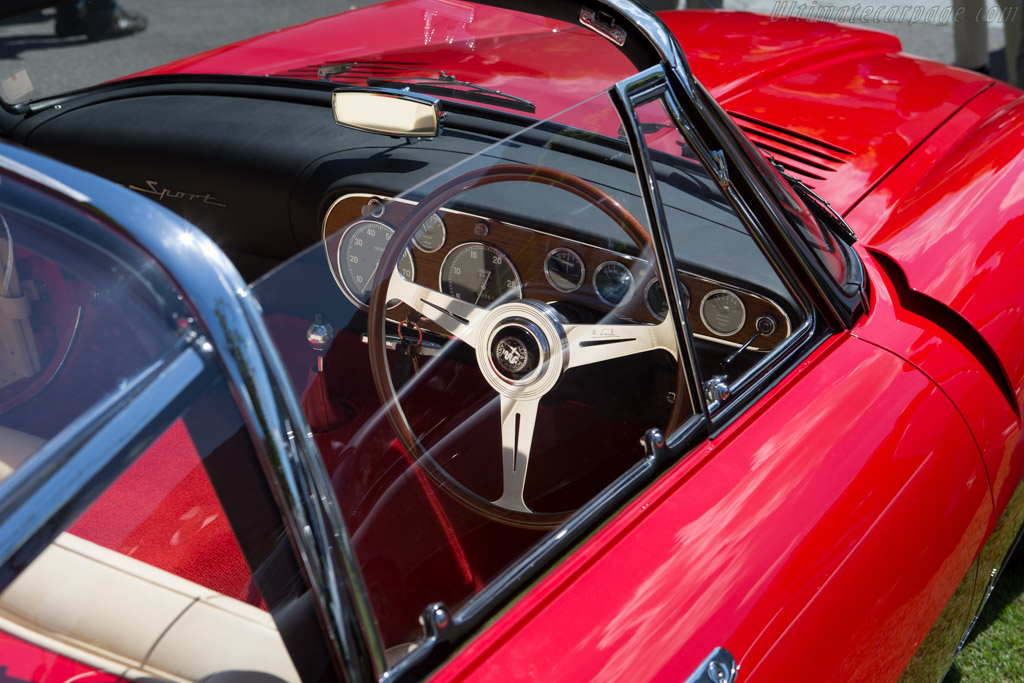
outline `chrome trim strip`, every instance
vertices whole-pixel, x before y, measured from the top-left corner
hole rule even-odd
[[[11,172],[35,183],[47,187],[80,203],[88,203],[91,198],[72,187],[57,180],[29,165],[4,154],[0,154],[0,166]]]

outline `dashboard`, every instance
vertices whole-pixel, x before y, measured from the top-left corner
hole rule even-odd
[[[654,324],[666,318],[668,306],[661,283],[650,263],[634,256],[491,217],[442,207],[419,226],[400,258],[399,272],[407,279],[477,305],[527,298],[552,303],[571,323],[614,319],[619,322]],[[340,196],[330,205],[322,225],[329,266],[340,289],[353,304],[365,311],[380,259],[395,230],[415,208],[414,202],[368,193],[353,193]],[[790,334],[790,320],[781,306],[765,296],[680,269],[678,273],[690,326],[697,338],[723,345],[763,352],[770,351]],[[389,319],[402,322],[412,310],[399,301],[389,302]],[[424,328],[444,332],[427,322]]]

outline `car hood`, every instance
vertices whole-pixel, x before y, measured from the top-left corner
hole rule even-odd
[[[958,109],[992,82],[983,76],[903,54],[897,37],[848,26],[722,11],[674,11],[660,15],[683,47],[694,74],[757,145],[845,213]],[[453,2],[450,14],[427,16],[415,0],[401,0],[372,6],[241,42],[151,70],[147,74],[185,73],[266,75],[316,80],[323,65],[357,63],[373,76],[417,76],[428,66],[467,81],[526,98],[536,105],[535,117],[550,117],[635,72],[628,60],[605,39],[582,27],[502,9],[467,10],[464,17]]]
[[[993,82],[984,76],[904,54],[896,36],[855,27],[742,13],[691,11],[664,14],[663,18],[682,44],[695,75],[754,142],[827,199],[841,214],[848,211],[957,110]]]

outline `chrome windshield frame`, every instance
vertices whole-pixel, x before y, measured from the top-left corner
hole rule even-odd
[[[227,380],[263,470],[280,507],[296,555],[315,600],[314,609],[330,643],[338,678],[351,681],[378,679],[386,673],[384,653],[357,564],[324,465],[279,354],[264,323],[260,306],[231,262],[207,235],[180,217],[124,188],[22,148],[6,147],[0,151],[0,168],[30,183],[43,187],[96,216],[161,265],[195,317],[194,329],[214,367],[218,367]]]

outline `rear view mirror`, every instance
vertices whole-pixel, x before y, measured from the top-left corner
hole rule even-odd
[[[438,100],[401,91],[381,91],[345,90],[332,92],[332,110],[337,124],[363,131],[391,136],[412,137],[436,137],[440,132],[443,115]]]

